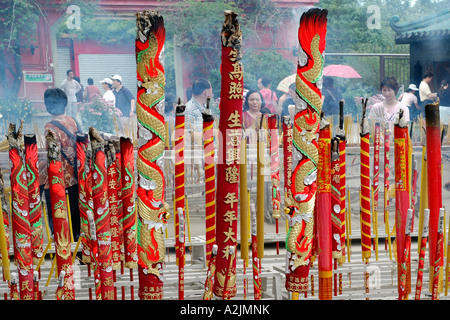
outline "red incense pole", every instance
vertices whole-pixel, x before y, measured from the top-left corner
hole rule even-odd
[[[42,216],[41,212],[42,210],[39,184],[38,153],[35,133],[30,135],[24,135],[25,153],[27,176],[27,184],[29,196],[29,218],[32,237],[31,241],[33,260],[33,264],[37,265],[43,253],[43,226],[41,216]]]
[[[136,163],[138,173],[137,178],[137,240],[139,287],[139,299],[144,300],[160,300],[163,296],[163,288],[162,273],[165,256],[164,230],[167,226],[169,204],[165,203],[164,155],[166,135],[163,112],[164,108],[165,78],[162,56],[165,38],[164,18],[156,11],[145,11],[137,13],[136,17],[137,31],[135,43],[136,51],[136,62],[138,86],[136,108],[138,123],[138,155]]]
[[[54,132],[48,131],[46,138],[48,150],[48,175],[50,194],[52,219],[53,223],[55,247],[56,249],[57,274],[60,275],[64,270],[63,285],[64,300],[75,300],[75,293],[71,249],[70,232],[68,218],[68,211],[66,197],[64,177],[64,173],[61,160],[60,145]]]
[[[218,187],[216,195],[216,242],[218,246],[217,264],[214,287],[214,292],[216,296],[229,299],[236,295],[236,255],[231,253],[231,247],[237,248],[237,225],[239,205],[239,172],[242,113],[243,89],[243,73],[240,50],[242,36],[236,14],[231,11],[225,11],[225,17],[221,35],[222,42],[221,77],[220,109],[217,174]]]
[[[332,271],[333,267],[332,260],[332,218],[331,214],[332,210],[331,205],[331,132],[329,123],[322,119],[320,126],[318,149],[319,153],[319,160],[317,170],[317,180],[318,184],[317,195],[317,225],[319,252],[319,259],[318,263],[319,275],[319,300],[332,300]]]
[[[214,135],[213,131],[214,119],[209,108],[209,99],[208,97],[207,108],[202,112],[203,124],[203,130],[205,174],[205,222],[206,234],[205,232],[206,240],[206,262],[209,263],[211,256],[212,248],[215,243],[215,221],[216,217],[215,186],[216,182],[215,175],[214,144]]]
[[[442,206],[442,175],[441,168],[442,164],[441,145],[440,118],[439,103],[425,105],[426,137],[426,149],[427,169],[428,203],[430,212],[429,221],[429,250],[430,272],[430,279],[435,279],[435,270],[439,270],[443,265],[443,259],[437,260],[436,255],[443,257],[443,247],[437,246],[438,237],[439,215],[439,211]]]
[[[400,110],[398,122],[394,126],[395,167],[396,215],[395,214],[396,224],[397,262],[398,266],[398,283],[399,301],[409,294],[410,290],[410,261],[404,261],[405,241],[405,230],[406,226],[408,209],[410,208],[409,195],[409,166],[408,155],[409,151],[408,146],[408,128],[402,110]],[[406,268],[403,273],[402,264]]]
[[[98,250],[98,266],[100,269],[100,273],[102,300],[114,300],[114,287],[112,261],[111,240],[110,215],[108,197],[108,178],[106,166],[105,142],[97,130],[91,127],[89,131],[92,151],[92,186],[93,216],[95,221]]]
[[[12,203],[12,212],[11,216],[12,224],[14,248],[14,260],[16,261],[18,269],[18,280],[20,300],[32,300],[34,296],[33,289],[33,264],[31,246],[31,228],[29,218],[29,203],[27,183],[27,176],[24,158],[24,151],[22,145],[22,139],[23,121],[16,133],[16,125],[11,123],[8,131],[9,151],[9,156],[11,168],[10,174]]]

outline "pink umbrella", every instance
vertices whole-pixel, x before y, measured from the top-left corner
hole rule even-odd
[[[351,67],[346,65],[329,65],[323,68],[323,75],[326,76],[338,77],[345,78],[361,78],[361,77],[357,71]]]

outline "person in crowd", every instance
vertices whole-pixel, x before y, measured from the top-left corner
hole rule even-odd
[[[429,70],[424,73],[422,80],[419,86],[419,95],[421,106],[422,112],[424,106],[431,103],[436,99],[438,99],[438,97],[437,93],[435,93],[431,92],[430,85],[432,81],[433,77],[433,73]]]
[[[279,102],[282,106],[281,117],[290,115],[289,110],[289,105],[295,105],[295,101],[294,100],[296,92],[295,93],[296,87],[295,81],[294,83],[293,83],[289,86],[288,93],[284,94],[280,97]]]
[[[257,141],[257,130],[260,129],[261,123],[262,110],[268,109],[265,105],[264,99],[260,91],[254,90],[249,90],[246,96],[243,106],[243,116],[242,114],[243,121],[243,127],[245,131],[245,134],[248,138],[248,142],[249,146],[255,146]]]
[[[112,85],[114,94],[116,99],[115,98],[116,107],[121,111],[122,115],[124,121],[128,121],[130,117],[133,117],[135,110],[135,99],[133,95],[130,90],[123,85],[123,78],[119,75],[112,75],[111,79],[113,83]]]
[[[79,193],[78,186],[76,150],[76,134],[81,133],[81,129],[77,121],[72,117],[65,114],[68,98],[64,91],[58,88],[49,88],[44,93],[44,103],[48,113],[52,116],[51,121],[45,124],[45,135],[50,130],[54,132],[60,145],[62,166],[64,173],[64,181],[69,200],[74,241],[77,241],[80,233]],[[39,162],[40,180],[40,184],[45,196],[47,206],[47,210],[51,229],[53,232],[50,195],[47,167],[47,161],[46,156],[42,162],[41,158]]]
[[[93,102],[96,98],[98,98],[102,96],[100,90],[97,86],[94,85],[94,82],[92,78],[88,78],[87,83],[89,84],[88,85],[84,90],[84,101],[89,103]]]
[[[280,113],[278,109],[278,98],[275,92],[270,89],[272,84],[272,80],[268,77],[262,77],[257,80],[257,84],[261,94],[265,102],[265,106],[269,109],[272,114],[278,114]]]
[[[374,104],[371,108],[368,115],[368,119],[378,122],[388,124],[393,137],[394,124],[400,110],[403,110],[403,116],[408,123],[410,120],[409,109],[404,105],[397,100],[396,97],[399,89],[399,85],[397,81],[394,77],[386,77],[381,81],[380,86],[381,93],[384,98],[384,101]]]
[[[421,108],[418,103],[418,99],[416,95],[416,94],[419,90],[415,84],[410,84],[408,87],[407,91],[401,95],[400,96],[398,100],[407,107],[408,107],[410,113],[410,117],[413,122],[416,119],[418,115],[422,113]]]
[[[80,84],[74,78],[74,73],[73,71],[69,69],[66,73],[67,74],[67,78],[62,81],[61,88],[66,94],[68,100],[66,114],[74,118],[76,118],[77,114],[77,99],[76,95],[82,88]]]
[[[105,78],[99,82],[101,83],[103,89],[105,92],[102,97],[107,105],[110,106],[115,107],[116,101],[116,97],[113,91],[113,81],[109,78]]]
[[[205,109],[208,98],[213,99],[213,93],[211,83],[206,79],[202,77],[195,79],[192,85],[192,98],[186,103],[185,116],[186,129],[185,152],[185,156],[188,162],[193,163],[193,169],[199,181],[200,177],[199,178],[200,166],[203,161],[203,144],[202,140],[203,134],[203,122],[202,113]]]
[[[446,107],[450,107],[450,92],[448,83],[446,80],[442,80],[441,83],[440,89],[438,91],[438,95],[440,103],[440,105]]]

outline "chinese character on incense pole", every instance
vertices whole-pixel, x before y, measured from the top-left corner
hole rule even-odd
[[[287,254],[286,289],[292,293],[307,292],[314,225],[314,211],[317,187],[317,167],[319,158],[318,151],[317,135],[319,131],[320,117],[322,106],[321,98],[322,94],[316,82],[322,76],[323,66],[323,53],[325,49],[326,40],[327,10],[311,9],[302,14],[298,35],[300,47],[296,81],[295,115],[293,126],[293,151],[291,196],[286,202],[285,211],[288,215],[289,227],[287,238]]]
[[[224,11],[225,17],[221,37],[222,42],[221,85],[220,102],[219,139],[217,173],[218,188],[216,195],[216,242],[218,246],[216,274],[214,286],[214,295],[228,299],[236,295],[236,257],[234,249],[237,245],[237,231],[239,184],[239,155],[241,136],[241,126],[243,91],[243,72],[240,53],[242,36],[237,19],[237,14],[231,11]]]
[[[16,125],[11,123],[8,131],[9,151],[9,156],[11,169],[10,174],[12,202],[11,206],[12,210],[11,214],[14,248],[14,259],[18,268],[18,279],[20,298],[22,300],[32,300],[34,296],[33,289],[33,264],[31,246],[31,228],[29,218],[29,206],[26,169],[24,160],[23,139],[22,128],[23,130],[23,121],[16,133]]]
[[[332,254],[335,271],[337,268],[338,260],[342,258],[342,253],[341,236],[342,232],[341,215],[341,197],[340,178],[341,172],[339,150],[339,138],[336,137],[331,140],[331,211],[331,220]],[[338,274],[334,273],[334,294],[336,297],[338,288],[337,281]]]
[[[423,285],[423,275],[425,259],[426,250],[426,246],[428,239],[428,229],[429,213],[429,209],[424,209],[424,215],[423,220],[421,237],[419,250],[419,262],[417,270],[417,276],[415,296],[415,300],[420,300],[421,297],[421,293]]]
[[[49,130],[46,137],[48,152],[48,176],[51,205],[51,212],[53,224],[56,251],[57,273],[59,276],[63,270],[65,274],[63,288],[64,300],[75,300],[75,293],[71,252],[70,231],[68,217],[68,204],[66,200],[64,173],[62,165],[60,145],[56,138],[56,133]]]
[[[443,244],[438,242],[439,212],[442,207],[442,171],[441,173],[442,164],[440,128],[440,120],[439,103],[425,105],[426,137],[426,151],[428,198],[428,204],[430,212],[429,219],[429,246],[430,276],[429,274],[431,292],[433,293],[432,298],[437,299],[439,294],[435,292],[434,281],[437,278],[441,283],[441,276],[435,276],[436,270],[440,270],[443,265],[443,258],[439,262],[436,258],[437,255],[444,257],[443,252]],[[441,289],[439,284],[438,291]],[[431,280],[433,278],[433,287]]]
[[[116,156],[120,153],[120,140],[115,137],[111,137],[105,146],[105,150],[107,161],[108,192],[111,238],[111,253],[112,265],[115,279],[116,270],[120,269],[121,265],[121,260],[120,245],[121,241],[120,236],[121,223],[119,215],[119,190],[121,185],[119,182],[120,176],[118,162],[121,159]]]
[[[165,77],[162,58],[165,39],[164,19],[157,11],[145,11],[136,14],[137,34],[135,43],[136,47],[137,75],[138,85],[136,109],[138,122],[138,149],[137,168],[138,174],[137,197],[138,226],[137,231],[139,290],[139,296],[141,300],[158,300],[163,298],[163,284],[161,274],[165,256],[164,231],[167,225],[169,205],[165,201],[165,183],[163,170],[166,133],[164,122],[164,99]]]
[[[403,110],[400,110],[398,118],[394,126],[394,140],[395,162],[395,191],[396,195],[395,208],[396,233],[397,255],[398,286],[399,300],[401,300],[409,294],[410,290],[410,261],[404,261],[405,241],[405,230],[407,226],[407,216],[410,205],[409,193],[410,187],[409,178],[408,143],[408,129],[407,122],[403,114]]]
[[[319,252],[318,268],[319,270],[319,300],[332,300],[332,221],[331,192],[331,132],[330,125],[323,117],[323,111],[320,123],[319,139],[318,143],[319,159],[317,170],[317,186],[318,184],[317,195],[316,211]]]

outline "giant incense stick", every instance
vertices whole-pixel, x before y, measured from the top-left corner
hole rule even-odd
[[[292,169],[292,197],[286,201],[290,224],[287,239],[287,252],[286,289],[291,292],[305,292],[308,287],[308,282],[314,225],[314,219],[313,215],[317,188],[318,147],[316,137],[319,130],[320,116],[322,105],[320,89],[317,85],[317,80],[321,78],[323,67],[323,53],[325,49],[325,41],[327,18],[327,10],[311,9],[302,14],[298,35],[299,41],[299,62],[297,67],[296,86],[296,97],[295,101],[296,109],[293,126],[293,143],[294,147]]]
[[[344,100],[339,101],[339,124],[338,129],[336,133],[336,137],[338,138],[338,146],[339,156],[340,174],[339,180],[340,188],[340,205],[341,211],[340,215],[341,225],[341,255],[340,262],[343,263],[345,259],[345,254],[346,230],[345,226],[346,222],[346,162],[346,137],[344,129]]]
[[[178,213],[174,215],[175,227],[175,247],[178,267],[179,269],[179,300],[184,300],[184,285],[181,284],[181,277],[184,277],[185,250],[184,241],[185,237],[182,233],[186,214],[185,205],[185,163],[184,159],[185,139],[185,106],[181,105],[181,101],[179,100],[176,110],[175,127],[175,139],[174,141],[175,145],[174,152],[175,166],[174,193],[175,197],[174,204],[174,209]]]
[[[100,273],[102,300],[114,300],[114,294],[113,268],[112,263],[111,239],[110,216],[108,194],[108,186],[107,163],[105,151],[105,142],[97,130],[91,127],[89,133],[92,151],[92,161],[91,165],[92,175],[92,188],[93,216],[95,221],[96,233],[98,248],[98,266],[100,269]]]
[[[319,249],[319,259],[318,263],[319,273],[319,300],[331,300],[332,296],[332,228],[331,185],[331,131],[329,123],[321,119],[318,147],[319,151],[319,160],[317,170],[317,181],[318,185],[317,194],[317,205],[316,209],[318,241]],[[340,212],[340,207],[338,211]]]
[[[360,148],[360,156],[361,162],[360,166],[361,196],[360,200],[361,206],[361,234],[362,256],[364,261],[368,262],[368,260],[371,256],[371,225],[370,200],[371,196],[370,187],[370,144],[369,139],[370,137],[369,128],[366,116],[365,117],[366,111],[367,98],[363,103],[363,115],[361,123],[361,130],[360,135],[361,139]]]
[[[119,139],[113,137],[108,141],[106,142],[105,149],[107,163],[106,165],[108,181],[108,194],[110,222],[111,242],[111,259],[113,270],[119,270],[121,265],[120,240],[120,228],[121,226],[119,214],[119,195],[120,185],[119,181],[120,177],[118,167],[118,160],[116,156],[120,151],[120,144]]]
[[[389,248],[389,255],[392,260],[392,247],[390,231],[389,216],[389,181],[390,171],[389,166],[390,158],[389,160],[390,146],[390,132],[389,125],[385,123],[384,138],[384,218],[386,238]]]
[[[9,151],[9,156],[11,168],[10,174],[12,203],[12,215],[11,213],[14,247],[14,259],[18,268],[18,278],[20,297],[21,300],[32,300],[34,296],[33,289],[33,264],[31,246],[31,228],[29,218],[29,204],[27,182],[27,177],[24,158],[24,151],[22,146],[23,136],[22,132],[23,128],[23,121],[16,133],[16,125],[11,123],[8,131]]]
[[[373,221],[372,223],[375,236],[374,243],[376,260],[378,261],[378,210],[379,188],[379,180],[380,166],[379,168],[380,160],[380,150],[381,128],[380,123],[375,123],[373,143],[374,149],[373,172],[372,185],[373,201],[372,203]]]
[[[136,232],[136,220],[135,191],[136,185],[135,181],[134,160],[134,148],[131,139],[127,137],[120,137],[120,155],[121,163],[120,167],[121,171],[121,193],[120,195],[122,211],[122,224],[124,248],[124,267],[131,269],[136,269],[138,257],[137,255]]]
[[[242,114],[243,86],[243,73],[240,50],[242,36],[236,14],[231,11],[226,11],[221,36],[222,43],[221,84],[220,102],[219,106],[220,112],[219,129],[220,133],[219,138],[217,172],[218,189],[216,195],[216,243],[218,247],[216,275],[214,286],[214,295],[221,297],[226,296],[230,298],[236,295],[236,256],[231,255],[230,247],[237,247],[237,232],[239,184],[239,169]]]
[[[136,47],[137,75],[138,85],[136,109],[138,122],[138,149],[137,168],[138,172],[137,197],[138,226],[137,231],[139,286],[139,297],[143,300],[150,300],[163,299],[163,283],[161,277],[161,271],[165,256],[164,229],[167,224],[169,206],[165,201],[165,183],[163,169],[164,163],[163,159],[166,135],[163,112],[164,108],[164,99],[165,77],[162,58],[163,48],[165,40],[165,30],[163,17],[156,11],[146,11],[136,14],[137,34],[135,43]]]
[[[53,223],[54,235],[56,251],[57,271],[58,276],[63,270],[65,273],[63,291],[65,300],[75,300],[75,293],[72,262],[71,255],[71,250],[70,235],[67,210],[68,210],[68,205],[66,201],[66,197],[64,177],[64,172],[62,167],[60,145],[54,132],[50,130],[47,134],[48,160],[48,175],[50,194],[52,219]]]
[[[209,98],[208,101],[207,108],[202,112],[203,124],[204,157],[205,175],[205,206],[206,248],[206,261],[209,262],[211,255],[212,248],[215,243],[215,222],[216,214],[215,191],[215,183],[216,185],[215,172],[214,147],[214,136],[213,132],[214,118],[209,107]]]
[[[39,185],[38,154],[36,139],[35,133],[30,135],[24,135],[25,153],[27,176],[27,183],[29,195],[29,218],[31,229],[32,238],[31,240],[33,259],[33,264],[36,265],[41,257],[43,250],[43,226],[41,216],[42,209]]]
[[[330,208],[331,216],[331,237],[332,255],[335,269],[336,271],[338,262],[342,257],[342,247],[341,238],[342,234],[341,211],[341,192],[340,179],[341,173],[339,150],[339,138],[336,137],[331,140],[331,204]],[[338,275],[335,270],[334,276],[334,295],[337,296],[338,283]],[[341,272],[339,276],[343,276]]]
[[[90,244],[89,222],[88,220],[87,211],[92,209],[90,205],[91,194],[87,191],[87,175],[90,169],[90,164],[86,164],[87,159],[86,154],[86,150],[88,147],[88,134],[81,134],[77,134],[76,148],[77,158],[77,166],[79,198],[80,226],[80,233],[82,248],[82,261],[88,265],[90,262],[90,257],[91,253]],[[88,172],[86,172],[85,168],[88,168]]]
[[[437,245],[439,218],[439,211],[442,206],[442,182],[441,163],[442,159],[441,150],[441,141],[440,122],[439,103],[425,105],[426,135],[426,152],[427,174],[428,200],[428,206],[430,211],[429,222],[429,248],[430,274],[429,278],[431,284],[431,279],[435,279],[435,270],[443,266],[443,258],[439,261],[435,258],[438,253],[442,258],[443,256],[443,247],[438,247]],[[438,265],[434,264],[438,261]]]
[[[409,185],[410,187],[408,176],[409,169],[408,154],[408,130],[407,123],[403,115],[403,111],[400,110],[398,120],[395,124],[394,129],[395,166],[395,184],[396,198],[395,205],[396,213],[395,215],[396,225],[397,263],[398,267],[398,285],[399,298],[400,300],[410,292],[410,261],[404,261],[405,241],[405,231],[409,206]],[[406,270],[402,273],[403,265],[405,266]]]

